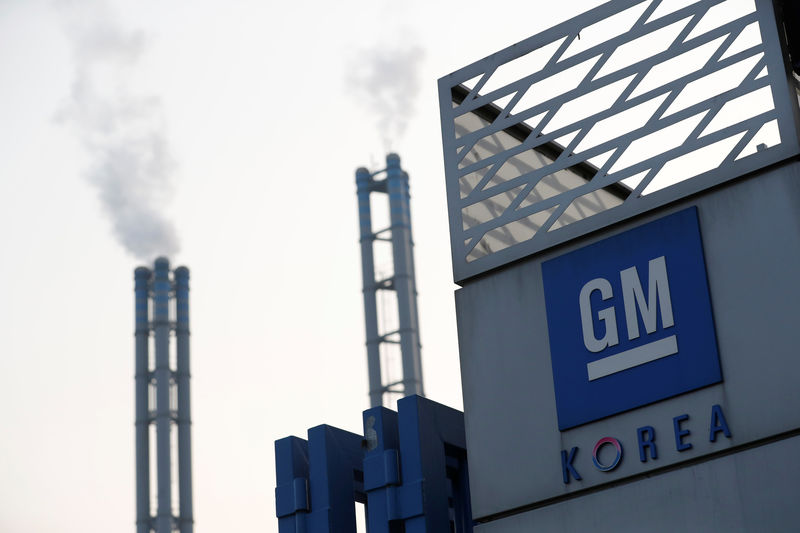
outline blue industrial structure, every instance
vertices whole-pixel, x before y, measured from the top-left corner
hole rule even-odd
[[[177,267],[170,278],[169,260],[163,257],[156,259],[153,271],[145,267],[135,269],[136,355],[135,365],[136,423],[137,533],[150,533],[193,532],[191,460],[191,437],[189,349],[189,270],[185,267]],[[177,502],[173,502],[172,460],[177,462]],[[170,336],[174,330],[176,339],[175,359],[171,365]],[[155,458],[151,458],[151,426],[155,426]],[[156,504],[155,517],[151,508],[151,488],[155,485]],[[177,450],[173,449],[172,427],[177,426]],[[156,480],[150,480],[151,464],[155,459]],[[154,338],[154,353],[149,349]],[[177,514],[173,511],[177,503]]]
[[[364,436],[325,425],[308,430],[308,440],[290,436],[275,442],[276,472],[276,510],[280,533],[356,533],[356,501],[365,505],[367,530],[371,533],[409,533],[472,532],[472,526],[463,413],[413,394],[399,401],[397,412],[381,407],[370,408],[363,413]]]
[[[416,287],[411,230],[408,175],[400,166],[400,158],[395,153],[386,156],[386,169],[373,173],[364,168],[359,168],[356,172],[361,248],[370,405],[374,407],[383,405],[384,396],[391,393],[401,396],[413,394],[424,394],[420,350],[419,323],[416,302]],[[377,300],[378,291],[392,291],[396,294],[397,320],[397,330],[381,331],[379,327],[379,316]],[[391,243],[393,268],[393,275],[376,280],[374,244],[377,240]],[[382,193],[388,195],[390,219],[389,226],[375,231],[373,225],[370,197],[371,193]],[[387,349],[393,345],[399,345],[402,359],[402,377],[397,379],[388,372]]]

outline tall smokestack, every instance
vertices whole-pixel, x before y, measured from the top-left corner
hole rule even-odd
[[[192,483],[191,466],[191,421],[190,398],[189,321],[189,270],[185,267],[178,267],[175,271],[176,327],[177,369],[176,374],[178,401],[177,425],[178,429],[178,464],[180,507],[180,533],[193,533]]]
[[[152,530],[150,526],[149,429],[148,389],[150,378],[148,365],[149,361],[149,336],[150,332],[149,305],[149,282],[151,275],[150,268],[140,267],[135,270],[135,396],[136,459],[137,469],[136,474],[137,492],[137,533],[148,533]]]
[[[409,184],[408,174],[401,169],[399,155],[390,153],[386,158],[387,166],[386,174],[387,192],[389,197],[394,275],[393,285],[397,295],[399,327],[403,373],[403,391],[405,395],[414,394],[423,395],[419,322],[416,301],[417,295],[413,254],[412,250],[413,244],[411,232]]]
[[[377,295],[378,286],[375,281],[375,275],[373,245],[375,238],[372,229],[372,222],[370,206],[370,194],[373,188],[373,181],[370,172],[364,167],[357,169],[356,176],[360,233],[360,243],[361,251],[363,288],[362,292],[365,312],[365,321],[370,407],[381,406],[384,390],[381,373],[380,348],[381,339],[378,332]]]
[[[136,449],[137,471],[137,533],[174,533],[193,533],[193,524],[191,458],[189,366],[190,362],[188,293],[189,289],[189,270],[185,267],[178,267],[171,276],[168,259],[161,257],[156,259],[153,271],[145,267],[135,269],[136,331]],[[150,458],[149,425],[155,425],[156,503],[155,516],[151,508],[150,485]],[[176,339],[176,359],[173,366],[170,356],[170,335],[174,328]],[[173,515],[172,488],[176,481],[178,485],[178,516]],[[177,426],[177,450],[172,447],[172,426]],[[151,332],[154,338],[155,350],[151,361],[149,346]],[[178,480],[172,479],[172,461],[177,462]],[[148,394],[153,385],[156,395]],[[175,302],[173,317],[171,311],[173,298]]]
[[[171,487],[171,466],[170,433],[172,422],[170,415],[171,371],[169,364],[169,341],[170,334],[169,311],[170,282],[169,277],[169,261],[161,256],[155,262],[153,291],[154,295],[154,311],[153,328],[155,336],[155,367],[156,401],[155,411],[157,466],[157,500],[156,533],[172,533]]]
[[[356,172],[363,282],[363,291],[370,402],[371,407],[380,406],[393,395],[401,397],[412,394],[424,395],[422,375],[419,323],[416,301],[416,288],[411,229],[408,174],[401,169],[399,156],[393,153],[386,156],[386,166],[384,170],[373,173],[364,168],[359,168]],[[387,241],[391,243],[393,270],[392,276],[382,279],[376,279],[374,246],[376,241]],[[383,193],[388,197],[389,219],[388,226],[374,231],[370,200],[372,193]],[[377,302],[379,295],[383,297],[388,290],[396,293],[396,315],[397,329],[390,331],[385,328],[391,319],[385,315],[388,305],[383,305],[379,314]],[[401,378],[392,372],[392,358],[387,355],[392,346],[399,346],[402,360]],[[383,323],[383,330],[378,326]]]

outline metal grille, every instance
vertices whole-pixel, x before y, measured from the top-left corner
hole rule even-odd
[[[611,2],[499,52],[439,80],[439,89],[455,280],[461,280],[561,242],[752,171],[798,153],[797,99],[788,81],[775,17],[770,0],[630,0]]]

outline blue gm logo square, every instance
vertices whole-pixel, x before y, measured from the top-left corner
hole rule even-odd
[[[563,430],[722,381],[696,207],[692,207],[545,262],[542,269],[559,429]]]

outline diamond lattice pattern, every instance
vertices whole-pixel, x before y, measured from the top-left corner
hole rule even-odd
[[[451,211],[459,223],[453,223],[454,259],[471,263],[526,242],[554,243],[557,239],[545,237],[576,223],[586,221],[601,213],[634,203],[683,182],[737,165],[742,159],[781,144],[773,87],[774,81],[766,60],[762,26],[755,0],[649,1],[615,1],[538,36],[526,52],[526,40],[509,50],[511,59],[498,61],[494,55],[472,66],[471,78],[446,87],[453,104],[442,112],[453,138],[445,138],[445,155]],[[482,73],[474,75],[476,65]]]

